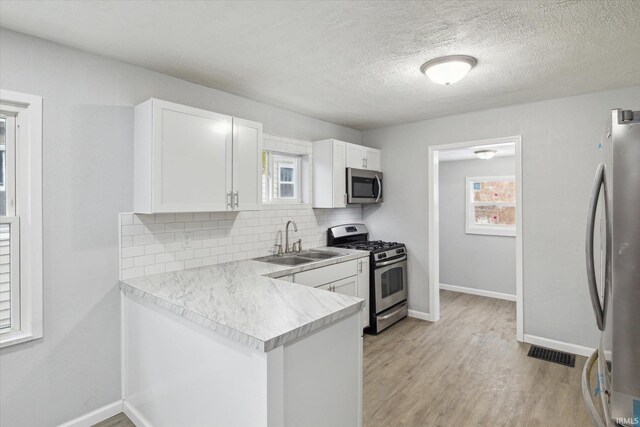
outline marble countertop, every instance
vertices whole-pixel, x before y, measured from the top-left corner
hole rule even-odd
[[[262,351],[268,351],[341,319],[358,312],[364,303],[362,299],[291,283],[277,278],[300,272],[369,256],[368,252],[324,247],[314,249],[339,251],[343,256],[291,267],[250,260],[233,262],[120,281],[122,291],[140,297],[232,339]]]

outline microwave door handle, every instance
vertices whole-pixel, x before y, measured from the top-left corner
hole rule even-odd
[[[377,175],[375,175],[375,178],[378,184],[378,191],[375,202],[378,202],[381,196],[382,192],[382,186],[381,181]]]
[[[604,176],[604,164],[601,163],[598,167],[596,173],[591,192],[587,220],[585,247],[587,274],[588,284],[590,296],[598,327],[603,332],[605,327],[604,308],[601,306],[597,285],[594,261],[594,240],[595,220],[598,201],[601,189],[605,185]],[[605,261],[605,278],[609,273],[609,267]],[[610,255],[607,252],[607,261]],[[605,296],[609,293],[605,290]],[[609,219],[607,214],[607,224]]]

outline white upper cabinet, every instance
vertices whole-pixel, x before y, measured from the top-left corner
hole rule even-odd
[[[234,118],[233,121],[233,210],[257,210],[261,209],[262,197],[261,164],[262,142],[262,124],[242,119]]]
[[[236,209],[259,209],[261,199],[259,174],[262,139],[262,125],[220,114],[155,99],[151,99],[135,107],[134,130],[134,213],[221,211]]]
[[[313,142],[313,208],[337,208],[346,207],[347,202],[346,185],[346,177],[345,142],[333,139]]]
[[[366,147],[364,147],[365,169],[376,171],[382,171],[381,158],[381,151],[377,149]]]
[[[374,170],[375,171],[381,171],[381,151],[376,149],[356,144],[346,143],[346,167],[350,168]]]

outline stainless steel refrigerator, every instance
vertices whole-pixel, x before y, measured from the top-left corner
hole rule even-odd
[[[634,111],[617,109],[612,111],[611,128],[602,143],[603,162],[598,166],[591,196],[587,222],[586,249],[588,284],[597,325],[603,335],[599,348],[588,360],[583,373],[583,395],[596,426],[640,426],[640,111]],[[598,260],[597,245],[593,245],[595,236],[603,241],[602,271],[601,280],[597,280]],[[604,338],[605,330],[611,341],[611,367],[605,363]],[[598,212],[603,212],[604,229],[599,236],[596,230]],[[590,384],[589,378],[594,366],[598,366],[597,384]],[[598,210],[599,200],[602,205]]]

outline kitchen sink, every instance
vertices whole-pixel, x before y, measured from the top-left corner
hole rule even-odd
[[[264,256],[266,257],[255,258],[252,260],[258,261],[265,262],[282,265],[287,265],[292,266],[304,264],[314,262],[318,260],[314,259],[288,255],[282,256],[276,255]]]
[[[295,266],[332,258],[345,255],[343,253],[319,251],[310,250],[306,250],[298,253],[285,255],[271,255],[263,257],[255,258],[252,260],[282,265]]]
[[[342,253],[311,250],[307,250],[299,252],[295,255],[307,258],[311,258],[315,260],[321,260],[333,258],[346,255]]]

